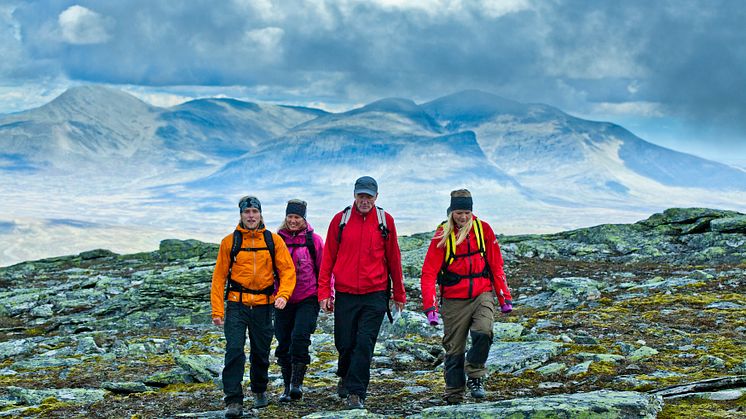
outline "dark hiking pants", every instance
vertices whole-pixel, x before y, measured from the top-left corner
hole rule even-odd
[[[335,300],[334,317],[334,326],[335,345],[339,354],[337,375],[345,380],[345,384],[349,393],[357,395],[365,399],[370,378],[370,366],[374,348],[388,303],[386,292],[382,291],[366,294],[349,294],[337,292]]]
[[[228,301],[226,309],[224,331],[226,339],[226,345],[225,364],[222,376],[223,388],[225,396],[224,400],[226,404],[243,402],[243,393],[241,383],[244,374],[246,358],[244,351],[247,329],[250,345],[250,386],[253,393],[261,393],[267,390],[270,347],[273,334],[272,311],[274,307],[270,304],[251,307],[237,302]]]
[[[311,296],[297,303],[287,304],[284,309],[275,309],[275,319],[274,330],[278,343],[275,353],[278,364],[282,367],[287,368],[294,364],[301,364],[308,365],[311,361],[309,350],[311,343],[311,336],[316,328],[320,306],[316,296]]]

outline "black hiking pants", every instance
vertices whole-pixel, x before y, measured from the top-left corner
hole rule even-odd
[[[320,308],[317,296],[313,295],[297,303],[287,304],[284,309],[275,309],[275,319],[274,330],[278,343],[275,353],[279,366],[287,368],[294,364],[301,364],[308,365],[311,361],[309,350],[311,343],[311,336],[315,331]]]
[[[336,292],[334,316],[334,326],[335,345],[339,355],[337,375],[345,380],[346,387],[350,394],[355,394],[365,399],[370,378],[370,366],[374,348],[386,310],[388,301],[386,291],[382,291],[359,295]]]
[[[269,304],[251,307],[238,302],[228,301],[226,308],[224,331],[226,339],[226,347],[225,362],[222,377],[225,404],[238,403],[243,403],[243,393],[241,383],[245,369],[246,356],[244,352],[247,329],[250,345],[250,387],[252,392],[257,393],[265,392],[267,388],[270,348],[273,332],[272,312],[273,306]]]

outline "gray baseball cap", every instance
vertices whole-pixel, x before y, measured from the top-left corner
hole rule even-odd
[[[377,196],[378,187],[377,183],[375,179],[369,176],[363,176],[356,180],[355,185],[354,194],[367,194],[373,196]]]

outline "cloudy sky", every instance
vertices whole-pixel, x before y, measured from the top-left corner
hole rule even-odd
[[[0,0],[0,113],[13,112],[44,104],[72,85],[95,83],[123,88],[156,105],[169,106],[194,97],[217,96],[315,106],[336,112],[385,97],[406,97],[421,103],[462,89],[479,89],[519,101],[548,103],[578,117],[619,123],[648,141],[713,159],[746,163],[746,29],[746,7],[742,0],[418,0],[331,0],[327,1],[213,0],[22,1]]]

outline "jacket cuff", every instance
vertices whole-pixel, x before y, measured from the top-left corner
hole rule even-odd
[[[433,307],[430,307],[424,310],[425,315],[426,314],[430,312],[431,311],[437,311],[436,307],[435,306],[431,306]]]

